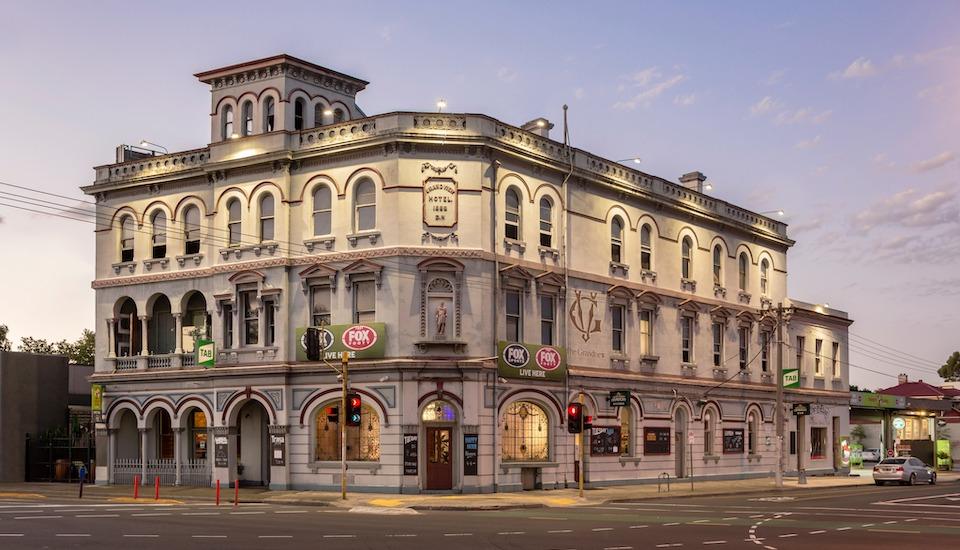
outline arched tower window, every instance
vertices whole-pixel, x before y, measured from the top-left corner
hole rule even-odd
[[[314,107],[314,127],[319,127],[323,125],[323,120],[325,108],[322,103],[317,103]]]
[[[120,226],[120,250],[121,262],[130,262],[134,260],[134,220],[132,216],[125,216],[121,219]]]
[[[546,197],[542,197],[539,204],[540,216],[540,247],[553,248],[553,241],[552,202]]]
[[[344,122],[347,118],[343,109],[338,108],[333,111],[333,122],[336,123]]]
[[[715,286],[722,286],[722,259],[723,255],[721,246],[719,244],[714,246],[712,257],[713,255],[713,277]]]
[[[304,117],[305,103],[302,98],[295,99],[294,108],[294,130],[303,130],[304,126]]]
[[[374,182],[368,179],[363,179],[357,184],[355,194],[355,231],[373,230],[376,226],[376,188]]]
[[[184,230],[185,254],[197,254],[200,250],[200,216],[199,209],[195,206],[188,206],[184,211],[183,217],[184,221]]]
[[[275,100],[271,97],[267,97],[264,103],[264,132],[271,132],[275,130]]]
[[[622,256],[623,222],[619,216],[614,216],[614,217],[611,223],[611,261],[621,264]]]
[[[681,260],[681,276],[685,279],[692,279],[692,259],[693,243],[689,236],[685,236],[682,241]]]
[[[272,194],[267,193],[260,199],[260,242],[271,241],[274,239],[275,222],[274,213],[274,199]]]
[[[514,187],[509,187],[506,192],[505,197],[505,216],[504,225],[505,238],[516,240],[520,240],[520,231],[521,217],[520,204],[521,204],[519,191]]]
[[[329,187],[325,185],[318,185],[313,192],[313,231],[315,236],[328,235],[332,232],[332,195]]]
[[[644,224],[641,229],[641,269],[649,271],[652,271],[652,240],[651,235],[652,233],[650,225]]]
[[[748,271],[749,261],[746,252],[741,252],[738,259],[738,282],[739,290],[743,291],[747,291],[748,281]]]
[[[230,139],[234,133],[234,116],[233,107],[230,105],[226,105],[223,110],[221,123],[222,127],[222,139],[225,140]]]
[[[769,294],[769,263],[767,259],[762,259],[760,266],[760,289],[761,295],[765,296]]]
[[[246,101],[242,107],[242,136],[248,136],[253,134],[253,103],[250,101]]]
[[[166,257],[166,246],[167,228],[166,217],[163,212],[158,210],[153,215],[151,220],[152,232],[151,238],[152,242],[152,258],[157,259]]]
[[[241,207],[238,199],[232,198],[227,202],[228,218],[228,223],[229,245],[233,246],[241,244]]]

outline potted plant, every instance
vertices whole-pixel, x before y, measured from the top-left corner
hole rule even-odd
[[[941,450],[937,452],[936,456],[937,460],[937,468],[942,471],[950,471],[952,468],[952,464],[953,462],[950,455],[946,452]]]

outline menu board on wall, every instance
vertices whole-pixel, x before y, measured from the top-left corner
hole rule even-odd
[[[417,434],[404,434],[403,439],[403,471],[404,475],[418,475],[418,438]]]
[[[478,475],[478,451],[479,447],[478,443],[479,435],[471,434],[464,434],[464,476],[471,475],[473,476]]]
[[[271,465],[276,466],[285,466],[285,434],[270,434],[271,444]]]
[[[663,428],[651,427],[644,427],[644,454],[657,455],[669,455],[671,448],[671,429],[668,427]]]
[[[744,429],[723,429],[723,453],[730,454],[743,453],[744,449]]]
[[[215,446],[215,467],[229,467],[228,458],[228,436],[215,436],[214,440]]]
[[[621,427],[617,426],[610,427],[593,427],[590,431],[590,452],[592,456],[618,456],[620,452]]]

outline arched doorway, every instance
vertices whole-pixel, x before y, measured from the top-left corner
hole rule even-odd
[[[210,324],[207,309],[206,301],[202,293],[195,291],[190,294],[183,307],[182,336],[183,353],[193,353],[195,350],[195,342],[200,339],[210,338]]]
[[[161,407],[156,407],[147,417],[148,431],[146,441],[145,474],[143,480],[145,484],[153,484],[155,478],[159,477],[162,485],[172,485],[176,483],[176,467],[174,434],[171,417],[167,410]]]
[[[129,357],[141,355],[142,336],[141,336],[136,303],[131,298],[125,298],[121,305],[116,316],[114,340],[116,349],[114,350],[117,357]]]
[[[454,465],[456,454],[455,446],[457,434],[457,412],[450,403],[440,400],[430,402],[422,411],[421,416],[424,436],[422,448],[424,458],[425,476],[423,487],[427,490],[452,490],[454,486]]]
[[[269,486],[270,480],[269,439],[268,427],[269,413],[258,401],[250,400],[241,407],[237,414],[236,427],[237,432],[236,443],[237,477],[242,485],[258,485]]]
[[[209,486],[211,481],[211,470],[209,457],[211,453],[208,417],[200,407],[190,407],[181,414],[184,429],[181,433],[180,456],[180,484],[191,486]]]
[[[148,349],[150,354],[155,355],[169,354],[174,352],[176,344],[175,330],[176,326],[172,313],[169,298],[161,295],[154,301],[148,326]]]
[[[142,473],[141,462],[141,447],[136,415],[129,409],[123,408],[118,411],[113,424],[115,431],[112,438],[113,448],[113,461],[110,479],[113,484],[129,484],[133,482],[134,478]]]
[[[674,414],[675,446],[675,474],[677,478],[682,478],[687,476],[687,453],[689,450],[687,444],[687,437],[688,415],[685,407],[678,407]]]

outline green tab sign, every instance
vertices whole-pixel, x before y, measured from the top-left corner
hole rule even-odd
[[[498,345],[498,375],[505,378],[563,381],[567,370],[564,348],[540,345],[515,343],[500,341]]]
[[[197,365],[206,368],[211,368],[215,366],[215,344],[213,340],[201,339],[196,341],[196,361]]]
[[[783,369],[783,388],[799,388],[800,382],[799,369]]]
[[[365,324],[331,325],[323,327],[320,333],[320,346],[323,359],[331,361],[339,361],[341,352],[349,352],[349,359],[371,359],[385,357],[386,331],[384,323],[367,323]],[[297,361],[308,361],[305,337],[306,327],[298,327],[296,331],[297,343]]]

